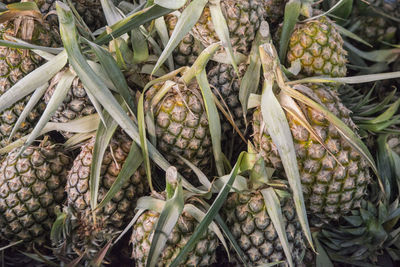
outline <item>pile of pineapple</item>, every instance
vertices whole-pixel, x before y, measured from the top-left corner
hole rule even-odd
[[[400,85],[400,0],[394,0],[289,0],[63,0],[4,0],[0,6],[0,266],[339,266],[398,266],[400,262],[400,112],[400,98],[397,89]]]

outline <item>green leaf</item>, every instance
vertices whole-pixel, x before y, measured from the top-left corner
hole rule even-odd
[[[103,11],[107,21],[107,25],[112,25],[123,19],[125,17],[114,5],[111,0],[100,0]]]
[[[116,88],[118,93],[124,98],[125,104],[129,107],[131,111],[135,111],[136,107],[134,106],[134,102],[131,95],[129,87],[124,76],[111,54],[100,46],[99,46],[94,43],[89,41],[90,40],[84,39],[89,45],[95,53],[108,78],[109,78]]]
[[[226,21],[223,15],[221,8],[220,1],[222,0],[212,0],[214,1],[209,1],[209,9],[211,14],[211,18],[213,23],[214,29],[218,37],[222,42],[223,47],[224,47],[226,52],[230,58],[231,59],[231,63],[237,74],[239,77],[239,72],[231,42],[229,35],[229,29]]]
[[[276,194],[272,188],[269,188],[261,190],[264,200],[267,211],[270,218],[277,233],[289,266],[294,266],[291,251],[287,237],[286,231],[281,208],[280,202]]]
[[[318,239],[318,232],[314,232],[313,235],[313,240],[314,240],[317,253],[316,256],[316,267],[334,267],[329,257],[324,248]]]
[[[101,171],[103,160],[104,155],[112,137],[114,133],[118,126],[117,122],[107,113],[105,113],[105,121],[100,123],[99,124],[96,134],[95,142],[92,155],[92,162],[90,172],[90,177],[89,181],[90,189],[89,187],[90,195],[90,201],[91,209],[95,219],[95,211],[97,207],[98,203],[98,196],[99,186],[102,178],[101,175]]]
[[[384,62],[388,63],[393,62],[397,57],[398,52],[399,54],[399,48],[391,49],[374,50],[370,52],[365,52],[360,50],[348,42],[344,42],[344,47],[349,50],[353,52],[362,58],[373,62]]]
[[[184,199],[182,186],[180,181],[178,181],[173,197],[167,200],[161,213],[157,221],[155,228],[147,261],[146,266],[152,267],[157,265],[159,256],[160,256],[163,250],[168,238],[176,224],[183,210],[184,206]],[[173,167],[170,167],[175,169],[175,174],[177,170]]]
[[[20,126],[26,119],[29,115],[32,110],[33,109],[34,109],[36,105],[42,97],[46,91],[48,87],[47,83],[42,86],[36,89],[30,98],[23,111],[19,116],[17,121],[14,125],[12,131],[9,136],[8,141],[10,141]]]
[[[172,10],[164,8],[158,5],[156,5],[146,8],[126,17],[126,18],[111,26],[112,33],[108,34],[103,34],[98,37],[95,42],[99,45],[107,44],[110,41],[117,38],[122,35],[129,32],[129,31],[155,19],[171,12]]]
[[[301,6],[301,1],[297,0],[290,0],[285,6],[284,19],[281,36],[280,35],[279,50],[279,57],[281,61],[281,62],[285,62],[286,58],[287,48],[289,43],[290,37],[294,29],[300,14]]]
[[[211,136],[213,149],[213,153],[218,173],[221,176],[225,174],[221,145],[221,128],[219,114],[216,106],[214,101],[213,94],[209,85],[207,75],[205,70],[203,69],[200,73],[196,75],[197,81],[201,90],[203,97],[208,119],[209,128]]]
[[[264,83],[261,99],[261,113],[268,132],[277,148],[291,188],[293,191],[293,196],[294,202],[301,226],[311,246],[313,247],[311,235],[308,223],[302,189],[295,150],[292,136],[286,116],[282,108],[274,94],[272,89],[274,81],[273,65],[272,58],[266,52],[271,53],[273,48],[270,43],[266,48],[260,47],[260,51],[261,61],[263,65],[265,82]]]
[[[165,47],[156,64],[152,72],[152,74],[156,72],[172,53],[179,43],[184,37],[193,27],[196,23],[200,17],[206,4],[207,4],[207,0],[193,0],[184,10],[180,16],[168,43]]]
[[[250,64],[249,64],[247,69],[240,84],[239,97],[244,114],[244,118],[246,118],[247,111],[248,107],[248,102],[249,98],[252,93],[256,93],[259,87],[260,76],[261,68],[261,62],[259,57],[259,53],[258,46],[264,43],[269,36],[270,32],[269,31],[269,27],[268,22],[261,22],[259,30],[253,43],[251,51],[249,57]]]
[[[64,67],[67,62],[67,53],[64,51],[58,55],[51,60],[39,67],[34,71],[31,72],[21,79],[8,90],[0,97],[0,112],[1,112],[13,105],[16,102],[32,92],[36,89],[41,86],[47,82],[58,72]]]
[[[186,2],[186,0],[176,0],[172,1],[168,0],[154,0],[154,4],[160,5],[161,6],[165,8],[172,9],[178,9],[182,7],[183,7]]]
[[[176,267],[186,258],[188,254],[194,247],[201,236],[203,236],[204,232],[208,227],[211,222],[212,222],[225,201],[228,194],[237,174],[238,174],[239,169],[244,153],[243,151],[239,156],[236,164],[231,172],[230,177],[228,181],[221,190],[213,203],[206,213],[206,215],[202,221],[196,228],[193,234],[190,238],[185,247],[183,247],[177,256],[173,261],[170,266],[172,267]]]
[[[148,59],[149,55],[149,51],[147,41],[145,37],[139,28],[133,28],[131,32],[131,41],[133,52],[133,62],[135,63],[139,63],[144,62]]]

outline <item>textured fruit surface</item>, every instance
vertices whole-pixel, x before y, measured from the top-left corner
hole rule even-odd
[[[16,149],[9,153],[2,162],[0,169],[0,220],[1,234],[8,240],[13,242],[21,240],[25,242],[35,243],[40,245],[45,243],[50,234],[50,230],[55,219],[55,210],[56,206],[62,204],[65,198],[64,186],[66,181],[67,171],[70,166],[70,162],[69,158],[57,149],[54,145],[47,144],[41,147],[29,146],[19,157],[18,154],[20,149]]]
[[[37,68],[42,63],[42,59],[37,55],[29,50],[23,49],[18,49],[0,46],[0,96],[8,90],[17,82],[26,75]],[[52,33],[49,25],[45,23],[42,24],[28,17],[20,17],[0,24],[0,40],[11,41],[9,37],[15,37],[34,44],[44,46],[54,46],[56,43],[56,34]],[[0,147],[6,146],[9,137],[14,126],[30,98],[30,96],[27,96],[2,112],[0,114]],[[19,130],[15,133],[14,137],[11,141],[18,139],[32,131],[35,124],[45,107],[44,103],[40,101],[35,108],[29,113],[26,119],[20,126]]]
[[[142,267],[146,266],[146,262],[149,254],[154,231],[159,215],[158,213],[151,211],[147,211],[141,215],[133,227],[131,242],[133,246],[132,256],[135,260],[137,267]],[[190,215],[183,212],[168,238],[166,245],[162,253],[156,266],[169,266],[189,240],[198,224],[198,222]],[[208,266],[216,261],[216,251],[218,244],[218,240],[215,234],[208,229],[199,240],[193,250],[188,255],[186,259],[180,266]]]
[[[302,111],[308,119],[311,126],[321,138],[325,145],[334,156],[328,153],[324,147],[293,117],[287,113],[288,121],[293,137],[306,206],[311,214],[323,220],[337,219],[342,215],[359,206],[365,193],[366,187],[370,180],[367,162],[340,134],[333,124],[328,121],[323,114],[309,107],[303,107]],[[260,151],[268,165],[283,171],[283,167],[276,147],[265,128],[261,133],[262,117],[259,109],[254,112],[253,123],[254,134],[253,138],[256,148]],[[320,102],[354,131],[356,127],[349,116],[350,111],[342,104],[332,87],[317,85],[312,85],[312,98]]]
[[[222,12],[226,20],[229,31],[231,43],[234,51],[242,53],[247,53],[251,47],[251,44],[255,37],[256,33],[265,14],[263,3],[259,0],[227,0],[220,2]],[[211,17],[210,7],[206,6],[199,20],[193,28],[192,31],[195,37],[202,42],[202,43],[207,48],[210,44],[220,41],[216,33]]]
[[[197,84],[193,82],[187,85],[177,80],[175,84],[161,98],[158,94],[165,83],[156,84],[148,90],[146,94],[145,107],[146,111],[154,113],[154,120],[157,139],[157,147],[163,154],[171,164],[177,167],[179,171],[186,174],[191,172],[187,165],[175,155],[179,155],[190,161],[204,172],[209,174],[211,165],[212,145],[207,116],[201,92]]]
[[[323,75],[327,75],[333,77],[342,77],[346,76],[347,69],[346,66],[346,57],[347,53],[343,48],[343,40],[331,21],[325,17],[321,17],[315,20],[309,21],[303,24],[298,24],[290,39],[289,47],[287,57],[289,65],[296,60],[300,60],[301,66],[301,74],[308,76]]]
[[[262,0],[266,13],[266,20],[269,22],[274,24],[283,21],[284,12],[286,3],[289,2],[286,0]]]
[[[226,217],[226,222],[230,230],[241,248],[245,254],[247,263],[252,266],[256,266],[277,261],[286,261],[286,257],[277,233],[269,215],[268,215],[263,196],[260,191],[233,193],[229,195],[223,207],[223,212]],[[281,203],[282,215],[293,261],[295,264],[299,264],[306,247],[303,238],[301,226],[296,215],[293,202],[282,198]]]
[[[74,7],[88,27],[93,31],[94,31],[106,25],[105,17],[102,9],[100,0],[75,0],[70,2],[73,3]],[[56,11],[56,0],[37,0],[39,6],[42,13],[45,14]],[[50,19],[55,25],[57,22],[57,18],[55,14],[50,14]]]
[[[233,66],[229,64],[217,63],[213,63],[208,70],[207,75],[210,85],[214,93],[223,106],[226,111],[227,109],[232,116],[233,120],[238,128],[239,128],[243,133],[246,129],[245,121],[243,115],[243,110],[239,98],[240,84],[240,80],[235,73]],[[233,132],[233,129],[231,125],[221,113],[220,117],[222,122],[221,123],[223,133]],[[247,67],[244,63],[239,66],[239,74],[243,77]]]
[[[127,225],[134,215],[134,211],[137,199],[147,193],[148,189],[144,169],[141,167],[124,183],[122,187],[110,201],[104,207],[96,212],[96,223],[94,223],[90,203],[90,191],[89,182],[94,144],[93,139],[82,147],[81,152],[74,161],[73,165],[68,175],[66,190],[68,198],[68,206],[75,211],[77,219],[77,228],[74,229],[72,246],[81,251],[87,251],[91,257],[109,240]],[[98,201],[100,202],[109,190],[116,179],[129,153],[132,141],[127,135],[118,129],[110,143],[111,149],[107,149],[104,156],[101,167],[100,182],[98,193]]]
[[[55,122],[65,123],[75,119],[81,118],[81,117],[93,114],[96,112],[95,108],[92,104],[84,88],[82,83],[77,76],[73,81],[71,86],[63,102],[59,107],[54,114],[50,119],[50,121]],[[60,79],[64,73],[63,70],[54,76],[54,78],[50,81],[50,85],[47,90],[44,96],[44,100],[46,104],[48,104],[53,94]],[[64,136],[70,137],[73,136],[69,133],[62,132]]]
[[[197,58],[201,51],[201,46],[189,32],[183,39],[179,44],[173,53],[174,61],[177,66],[175,67],[191,66]],[[171,36],[174,29],[178,20],[177,16],[169,14],[165,16],[165,21],[169,32],[169,36]]]
[[[379,46],[382,41],[390,43],[395,43],[396,37],[396,27],[393,27],[393,23],[389,20],[382,17],[377,17],[363,16],[356,19],[360,22],[360,26],[356,29],[354,33],[356,34],[364,40],[368,42],[375,47]]]

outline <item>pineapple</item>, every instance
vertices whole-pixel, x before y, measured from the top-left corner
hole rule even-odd
[[[90,197],[89,182],[94,144],[94,139],[93,139],[83,146],[80,153],[76,158],[68,175],[66,189],[68,206],[72,211],[73,216],[71,220],[73,227],[71,234],[68,238],[67,242],[67,246],[71,246],[74,251],[80,254],[86,251],[86,259],[92,259],[99,249],[118,234],[129,222],[133,218],[135,205],[137,198],[147,193],[149,189],[147,183],[144,168],[140,167],[123,186],[119,192],[108,202],[104,208],[99,209],[96,213],[96,221],[94,221],[91,208],[89,201]],[[130,138],[121,130],[117,130],[110,143],[110,149],[107,150],[102,161],[101,173],[101,177],[98,200],[101,201],[116,179],[129,153],[132,142]]]
[[[228,64],[220,63],[216,63],[212,62],[209,67],[207,74],[210,85],[218,99],[224,107],[224,109],[228,109],[237,127],[243,132],[246,130],[246,125],[244,119],[243,110],[239,98],[240,84],[240,80],[235,73],[232,65]],[[230,123],[225,119],[221,124],[223,133],[232,132],[232,127]],[[239,64],[239,73],[242,78],[247,68],[245,64]],[[222,115],[219,117],[224,118]]]
[[[176,77],[173,79],[174,84],[170,90],[162,95],[158,95],[165,84],[164,82],[155,84],[146,92],[145,99],[145,109],[148,113],[153,112],[157,142],[157,147],[160,151],[172,165],[176,166],[183,175],[191,173],[191,169],[179,159],[177,158],[176,154],[181,156],[192,162],[196,166],[202,170],[206,175],[210,174],[212,158],[212,145],[207,116],[202,96],[200,89],[195,81],[185,84],[180,78]]]
[[[22,78],[29,73],[34,70],[43,63],[43,59],[30,50],[10,48],[0,45],[0,95],[3,94]],[[0,24],[0,40],[9,40],[9,35],[37,45],[46,46],[55,46],[59,41],[59,37],[56,32],[46,21],[40,22],[31,17],[25,16],[18,16]],[[0,147],[5,146],[8,142],[9,137],[14,126],[30,98],[29,96],[12,105],[12,106],[0,113]],[[32,131],[33,127],[46,106],[43,102],[39,102],[35,108],[30,113],[24,122],[23,122],[11,141],[18,139]]]
[[[306,206],[311,214],[324,222],[333,219],[337,220],[341,216],[358,207],[365,193],[366,188],[371,179],[366,161],[340,134],[336,128],[319,112],[309,107],[302,107],[302,111],[309,119],[310,124],[320,137],[333,156],[329,154],[321,144],[311,136],[305,128],[288,113],[287,117],[294,141]],[[349,116],[350,112],[339,99],[335,90],[332,86],[318,84],[308,85],[312,90],[308,96],[321,103],[331,112],[339,118],[354,131],[356,127]],[[262,128],[262,115],[260,109],[254,111],[253,122],[253,140],[257,148],[263,156],[268,165],[283,171],[282,163],[277,150],[266,130]]]
[[[263,1],[257,0],[227,0],[220,2],[222,12],[226,20],[229,30],[231,43],[234,51],[236,52],[243,53],[247,55],[250,49],[260,24],[265,15],[265,11]],[[212,20],[210,10],[206,5],[200,18],[192,30],[192,32],[196,39],[200,40],[204,47],[208,47],[210,44],[218,42],[219,38],[216,34]]]
[[[102,10],[101,1],[99,0],[74,0],[70,2],[73,2],[74,7],[88,27],[93,31],[94,31],[106,25],[106,22],[104,14]],[[46,14],[50,12],[54,12],[56,9],[56,0],[35,0],[38,4],[42,13]],[[53,23],[57,23],[57,19],[56,15],[50,15],[50,19]]]
[[[89,115],[94,114],[96,111],[87,94],[80,79],[77,76],[73,81],[70,89],[66,97],[55,113],[51,118],[50,121],[54,122],[65,123],[78,118]],[[56,74],[50,82],[50,85],[47,90],[44,96],[44,101],[47,105],[49,101],[54,92],[57,85],[64,72],[60,70],[60,72]],[[72,134],[67,132],[62,132],[63,135],[68,138],[72,136]]]
[[[382,17],[374,16],[362,16],[355,19],[360,22],[359,26],[355,29],[354,33],[375,47],[379,47],[382,41],[389,43],[395,43],[396,39],[396,33],[397,29],[393,25],[391,21]]]
[[[185,191],[182,190],[181,180],[177,178],[177,168],[171,167],[167,170],[166,177],[166,188],[164,192],[152,194],[152,197],[145,197],[139,201],[150,203],[149,198],[163,202],[168,201],[175,201],[174,210],[181,206],[182,210],[170,233],[165,233],[168,237],[155,266],[170,266],[180,252],[185,246],[195,231],[199,224],[198,217],[194,215],[193,211],[197,210],[196,214],[202,211],[205,216],[205,212],[199,203],[201,203],[198,197],[191,198],[191,194],[185,195]],[[150,250],[154,235],[154,231],[159,221],[160,213],[152,209],[150,204],[133,224],[131,239],[132,247],[132,257],[135,261],[135,266],[140,267],[147,266]],[[217,234],[209,227],[201,236],[193,249],[187,254],[186,258],[181,261],[179,266],[208,266],[212,264],[216,261],[216,252],[218,244]]]
[[[266,12],[266,20],[270,23],[274,25],[281,22],[283,19],[285,8],[285,6],[288,1],[286,0],[263,0],[264,7]]]
[[[177,67],[192,65],[201,51],[201,45],[195,39],[191,34],[187,34],[179,44],[177,48],[174,50],[173,55],[174,60]],[[174,29],[178,20],[177,16],[171,14],[165,15],[165,20],[170,36],[171,36]]]
[[[65,200],[64,184],[66,183],[67,171],[70,165],[70,159],[61,151],[59,146],[51,143],[50,141],[45,140],[38,146],[30,146],[19,156],[20,149],[15,149],[6,156],[1,163],[0,172],[0,234],[5,237],[8,241],[13,242],[21,240],[30,245],[35,244],[44,245],[49,238],[50,230],[55,219],[55,208]]]
[[[249,265],[254,266],[281,261],[286,261],[286,259],[281,242],[269,215],[268,216],[267,208],[262,195],[260,189],[255,189],[248,191],[243,191],[231,193],[228,197],[223,208],[223,213],[226,217],[226,222],[229,228],[245,255],[245,259]],[[305,245],[301,227],[296,214],[293,201],[287,198],[281,199],[281,207],[283,220],[294,264],[299,264],[302,260],[302,255],[305,251]]]
[[[346,66],[346,57],[347,53],[343,48],[343,39],[335,28],[334,24],[327,17],[323,16],[321,17],[307,22],[303,24],[298,24],[295,29],[290,38],[289,46],[287,56],[288,63],[292,64],[295,60],[300,60],[301,68],[300,74],[307,76],[311,76],[324,75],[334,77],[342,77],[346,76],[347,69]]]

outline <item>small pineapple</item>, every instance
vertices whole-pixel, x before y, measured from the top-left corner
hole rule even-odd
[[[50,121],[54,122],[65,123],[70,121],[76,119],[89,115],[94,114],[96,111],[87,94],[78,76],[72,81],[71,87],[66,96],[63,102],[59,107],[55,113],[51,118]],[[51,98],[60,79],[64,73],[64,71],[60,71],[60,72],[56,74],[50,82],[50,85],[47,90],[44,96],[44,101],[47,105]],[[72,134],[67,132],[62,132],[63,135],[68,138],[72,136]]]
[[[100,0],[73,0],[71,2],[76,10],[89,28],[94,31],[106,25],[106,20],[102,8]],[[56,26],[58,17],[55,15],[53,15],[49,12],[54,12],[56,9],[56,0],[35,0],[38,4],[42,13],[46,14],[50,13],[50,19]]]
[[[351,210],[358,207],[365,193],[366,188],[371,179],[366,160],[358,153],[329,121],[318,111],[307,106],[302,108],[303,113],[307,116],[311,126],[320,137],[331,154],[293,117],[287,113],[287,117],[294,141],[306,205],[310,213],[325,222],[331,219],[337,219]],[[258,109],[254,112],[253,121],[253,141],[268,165],[283,171],[282,163],[277,150],[266,130],[262,128],[262,112]],[[344,122],[354,131],[356,127],[349,116],[350,112],[339,99],[335,90],[332,86],[314,84],[309,86],[312,90],[311,98],[320,102],[331,112]]]
[[[0,24],[0,40],[10,41],[9,36],[18,38],[36,45],[55,47],[59,42],[59,37],[56,31],[45,21],[40,22],[31,17],[25,16],[19,16]],[[8,90],[17,82],[26,75],[35,69],[43,63],[43,59],[32,51],[24,49],[19,49],[0,46],[0,96]],[[0,147],[6,146],[12,130],[14,126],[29,100],[31,96],[27,96],[7,109],[0,113]],[[39,102],[35,108],[30,113],[24,122],[23,122],[11,141],[18,139],[32,131],[33,127],[46,106],[43,102]]]
[[[262,0],[266,13],[266,19],[269,23],[274,24],[275,24],[279,23],[283,21],[284,12],[285,10],[285,6],[288,1],[286,0]]]
[[[179,191],[183,193],[182,197],[183,202],[181,207],[182,211],[177,219],[176,223],[170,233],[165,233],[168,237],[155,266],[170,266],[171,264],[185,246],[194,233],[199,224],[199,220],[198,216],[193,215],[192,211],[197,210],[196,214],[202,211],[205,216],[205,210],[199,204],[199,199],[191,198],[189,194],[185,197],[185,191],[182,190],[181,180],[176,177],[177,171],[175,167],[171,167],[167,170],[166,177],[166,190],[161,193],[154,193],[151,198],[163,201],[170,200],[174,196],[179,195]],[[132,253],[132,257],[135,261],[135,266],[140,267],[147,266],[151,246],[153,239],[156,226],[159,220],[160,214],[156,211],[152,210],[151,207],[143,212],[134,223],[131,238],[131,242],[133,246]],[[218,244],[218,237],[209,227],[202,235],[197,242],[195,246],[182,261],[179,266],[208,266],[212,264],[216,261],[216,252]],[[150,198],[145,196],[146,200]]]
[[[186,164],[177,158],[176,154],[181,156],[190,161],[208,175],[211,171],[212,153],[212,145],[207,116],[201,92],[197,82],[193,81],[186,85],[180,78],[175,77],[173,81],[175,85],[162,95],[158,95],[165,84],[164,82],[155,84],[146,92],[145,99],[145,108],[146,112],[153,112],[157,142],[157,147],[172,165],[176,166],[183,175],[191,173]]]
[[[250,191],[233,192],[229,195],[223,207],[223,213],[226,217],[226,222],[229,228],[245,255],[245,259],[250,266],[255,266],[278,261],[286,261],[286,259],[280,239],[269,215],[260,189],[254,189]],[[287,198],[280,200],[281,204],[282,216],[294,264],[299,264],[302,260],[302,255],[306,248],[301,227],[296,214],[293,201]]]
[[[247,54],[251,48],[251,44],[254,39],[261,22],[265,15],[265,10],[262,1],[258,0],[227,0],[220,2],[222,12],[226,20],[228,27],[233,50],[236,52]],[[192,32],[196,39],[200,40],[204,47],[207,47],[211,44],[220,41],[214,29],[214,28],[209,7],[206,6],[200,18],[192,30]]]
[[[183,39],[173,53],[174,60],[178,67],[192,65],[202,50],[200,45],[193,36],[189,32]],[[174,29],[178,20],[177,16],[170,14],[165,15],[165,20],[170,36],[171,36]]]
[[[291,36],[287,56],[288,63],[290,64],[297,60],[300,60],[301,68],[300,74],[308,76],[326,75],[332,77],[342,77],[346,76],[347,69],[346,66],[346,57],[347,53],[343,48],[343,39],[335,28],[334,24],[327,17],[324,16],[307,22],[303,24],[298,24]]]
[[[86,252],[86,259],[92,259],[99,249],[118,234],[129,222],[133,218],[136,199],[148,192],[148,187],[144,168],[140,167],[124,184],[121,189],[105,206],[96,212],[96,220],[94,221],[90,204],[89,202],[90,198],[89,182],[94,144],[94,139],[93,139],[83,146],[81,151],[74,161],[73,165],[68,175],[66,188],[68,207],[72,210],[73,216],[72,223],[73,227],[70,239],[67,241],[74,251],[81,253]],[[118,129],[111,140],[110,147],[106,152],[103,159],[101,169],[101,178],[98,194],[98,202],[102,200],[118,176],[131,148],[132,141],[122,130]]]
[[[3,160],[0,167],[0,234],[12,243],[21,240],[29,244],[33,244],[44,245],[49,238],[50,230],[56,217],[55,212],[56,206],[62,204],[65,199],[65,195],[64,186],[66,182],[67,172],[70,165],[70,159],[61,151],[59,146],[53,144],[49,141],[45,140],[38,146],[30,146],[19,156],[20,149],[15,149],[8,154]]]

